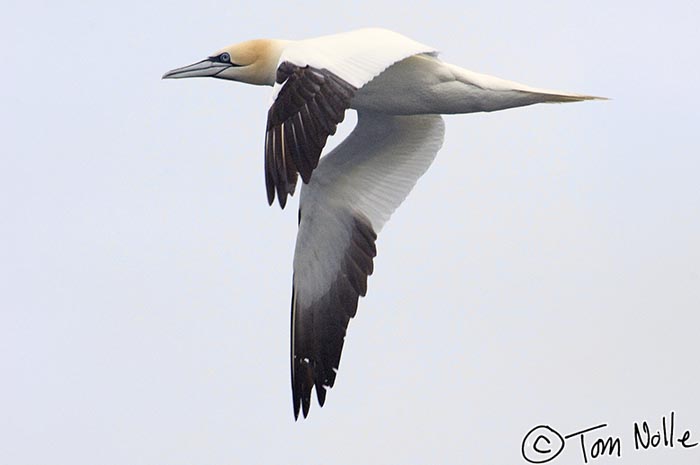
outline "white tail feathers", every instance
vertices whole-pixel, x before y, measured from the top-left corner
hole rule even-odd
[[[609,98],[596,96],[578,94],[574,94],[566,93],[555,91],[538,91],[537,94],[541,96],[542,100],[542,103],[563,103],[584,101],[591,100],[609,100]],[[528,90],[523,92],[529,92]]]
[[[592,96],[531,87],[523,84],[467,70],[454,65],[447,65],[454,75],[457,81],[468,86],[471,90],[464,92],[471,95],[470,104],[479,107],[477,111],[493,111],[541,103],[564,103],[591,100],[608,100],[604,97]]]

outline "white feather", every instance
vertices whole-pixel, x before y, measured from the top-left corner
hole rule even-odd
[[[433,48],[415,41],[395,32],[377,28],[369,28],[310,39],[290,42],[285,48],[280,57],[279,64],[287,61],[299,66],[310,66],[322,69],[327,69],[355,87],[359,89],[393,64],[403,59],[417,54],[428,53],[436,54],[438,52]],[[275,99],[282,85],[276,83],[273,90],[273,100]]]
[[[322,159],[309,184],[302,186],[300,203],[301,217],[294,259],[295,286],[300,297],[312,302],[326,291],[337,275],[343,254],[351,235],[353,215],[360,214],[368,219],[377,234],[412,189],[416,182],[430,166],[442,144],[444,135],[444,123],[440,115],[406,116],[394,116],[363,112],[358,115],[358,126],[339,146]]]

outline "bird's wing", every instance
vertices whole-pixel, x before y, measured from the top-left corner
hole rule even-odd
[[[273,90],[273,101],[268,113],[265,147],[265,177],[268,203],[272,205],[276,194],[283,209],[288,196],[294,193],[298,172],[307,184],[316,166],[328,136],[335,133],[337,125],[342,121],[356,90],[360,88],[394,63],[413,55],[424,53],[437,53],[434,49],[393,32],[381,29],[364,29],[356,31],[290,43],[281,54]]]
[[[323,405],[327,388],[333,386],[348,323],[356,312],[359,296],[365,296],[368,275],[372,274],[376,235],[430,165],[442,144],[445,124],[440,115],[392,116],[363,112],[358,115],[358,126],[338,147],[322,159],[310,182],[302,186],[299,217],[299,227],[295,253],[291,316],[291,370],[294,412],[297,419],[300,407],[305,418],[308,413],[312,389],[315,385],[319,405]]]

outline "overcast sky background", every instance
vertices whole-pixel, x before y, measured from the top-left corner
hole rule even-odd
[[[700,449],[639,452],[633,448],[632,424],[647,419],[655,431],[663,415],[675,410],[678,435],[689,428],[700,442],[700,181],[699,107],[700,5],[697,1],[487,2],[267,2],[258,4],[230,2],[24,2],[9,0],[0,19],[0,119],[3,135],[0,144],[0,463],[8,465],[110,465],[274,463],[519,464],[522,437],[533,426],[546,423],[564,434],[607,422],[605,435],[621,436],[622,457],[594,463],[700,464]],[[314,401],[308,420],[293,422],[289,375],[289,304],[298,194],[284,211],[266,206],[262,146],[270,90],[215,80],[160,81],[164,71],[197,61],[223,46],[254,37],[303,38],[368,26],[384,26],[441,49],[443,59],[464,67],[537,86],[612,97],[613,101],[538,106],[493,113],[447,117],[446,141],[434,164],[382,232],[369,291],[350,326],[337,381],[321,410]],[[553,463],[583,463],[576,438]]]

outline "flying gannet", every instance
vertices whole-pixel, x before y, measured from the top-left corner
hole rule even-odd
[[[460,68],[439,59],[437,50],[391,31],[380,29],[367,29],[303,40],[252,40],[227,47],[197,63],[167,72],[162,78],[210,77],[273,87],[272,102],[268,112],[264,147],[267,200],[271,206],[276,196],[282,209],[302,176],[297,238],[293,264],[291,316],[291,382],[295,420],[301,410],[306,418],[314,386],[320,407],[325,403],[326,390],[334,385],[348,323],[355,316],[359,297],[367,293],[367,276],[372,273],[377,234],[435,158],[443,143],[444,125],[441,114],[487,112],[541,103],[572,102],[595,99],[599,97],[539,89]],[[334,134],[348,109],[356,109],[359,121],[351,134],[335,149],[320,159],[327,137]]]

